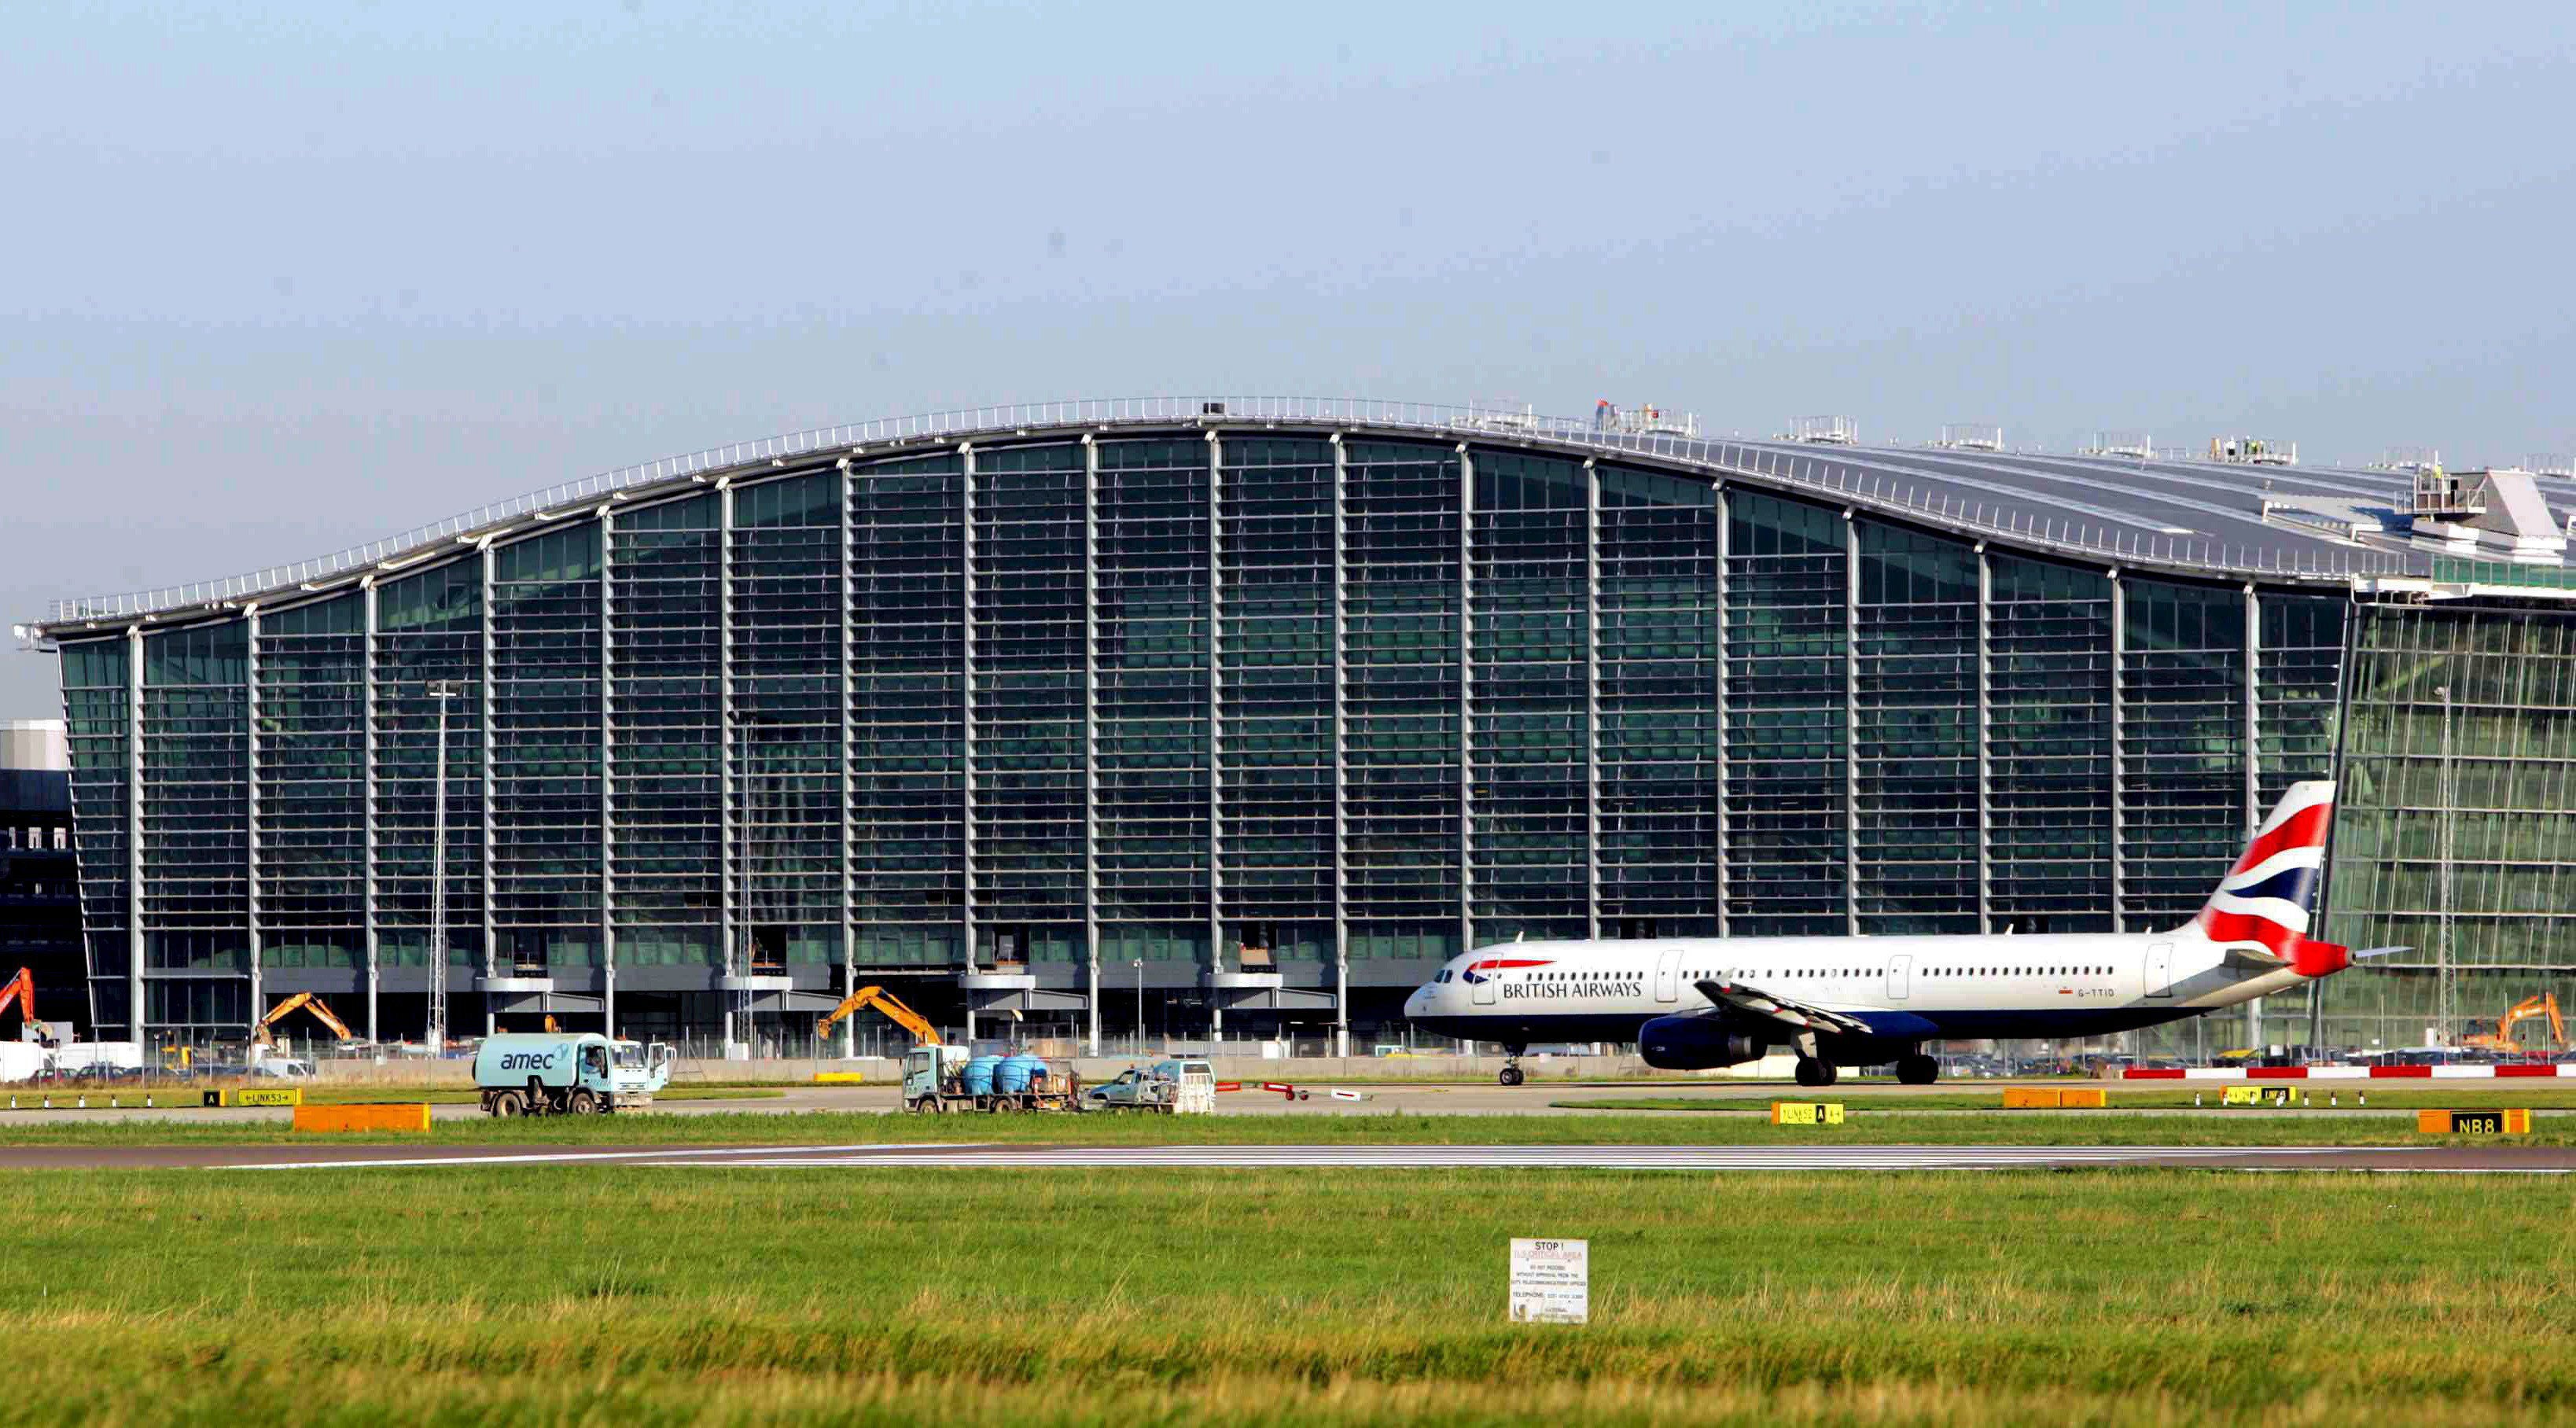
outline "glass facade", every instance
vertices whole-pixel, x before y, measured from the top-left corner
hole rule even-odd
[[[1445,956],[1512,937],[1849,934],[2166,927],[2191,916],[2282,784],[2330,770],[2346,632],[2342,597],[2142,578],[1984,546],[1738,480],[1516,445],[1216,427],[1061,432],[675,482],[341,589],[193,625],[61,639],[88,940],[102,1024],[126,1022],[134,988],[155,1034],[237,1033],[262,1004],[295,989],[364,1000],[381,1036],[415,1035],[425,1018],[434,822],[443,803],[452,1026],[543,1009],[695,1033],[752,999],[781,1016],[860,980],[897,979],[907,999],[954,1024],[970,969],[1072,994],[1114,1032],[1130,1023],[1134,979],[1179,1030],[1228,1006],[1217,974],[1272,973],[1307,996],[1251,1010],[1372,1028]]]
[[[2488,1031],[2511,1005],[2544,992],[2576,1000],[2576,778],[2576,615],[2562,609],[2455,605],[2361,606],[2353,614],[2349,718],[2343,733],[2343,804],[2331,843],[2326,938],[2356,947],[2409,948],[2322,984],[2318,999],[2322,1035],[2336,1045],[2417,1046]],[[2546,1034],[2525,1026],[2520,1044],[2542,1050]]]

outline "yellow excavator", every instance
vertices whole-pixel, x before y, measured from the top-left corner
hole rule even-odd
[[[254,1030],[254,1042],[261,1047],[272,1047],[275,1043],[272,1027],[298,1009],[308,1010],[330,1030],[339,1041],[355,1040],[355,1033],[333,1013],[313,992],[302,992],[289,997],[270,1010]]]
[[[2473,1034],[2462,1038],[2460,1045],[2504,1052],[2524,1052],[2513,1037],[2516,1027],[2524,1021],[2546,1017],[2550,1035],[2549,1049],[2564,1047],[2567,1043],[2560,1008],[2553,993],[2546,992],[2518,1002],[2500,1018],[2493,1033]]]
[[[935,1027],[881,986],[871,985],[858,989],[817,1022],[816,1033],[817,1041],[828,1035],[832,1028],[845,1018],[863,1009],[873,1008],[901,1026],[920,1044],[935,1046],[944,1044]]]

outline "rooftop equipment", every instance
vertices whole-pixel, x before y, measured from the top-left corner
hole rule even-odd
[[[2552,516],[2532,474],[2516,467],[2449,473],[2435,464],[2414,468],[2409,512],[2411,533],[2418,542],[2435,542],[2447,553],[2483,556],[2523,563],[2561,564],[2564,560],[2569,537]]]
[[[1801,442],[1852,445],[1859,441],[1856,419],[1846,416],[1799,417],[1794,421],[1791,436],[1793,440]]]
[[[1937,445],[1944,448],[2001,452],[2004,448],[2004,432],[2000,424],[1982,423],[1955,423],[1944,425]]]
[[[2418,472],[2428,469],[2438,471],[2441,465],[2439,451],[2434,447],[2398,446],[2389,448],[2382,461],[2376,464],[2379,469],[2408,472]]]
[[[2576,477],[2576,457],[2572,457],[2567,453],[2535,453],[2528,460],[2528,468],[2537,476]]]
[[[2132,458],[2142,460],[2151,459],[2155,454],[2150,433],[2139,431],[2098,431],[2092,445],[2080,451],[2079,455]]]
[[[2297,465],[2297,448],[2295,443],[2279,443],[2253,437],[2213,437],[2210,443],[2208,459],[2218,463],[2282,466]]]

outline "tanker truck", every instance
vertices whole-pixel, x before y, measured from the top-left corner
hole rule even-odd
[[[597,1033],[496,1034],[483,1039],[474,1061],[475,1079],[486,1114],[501,1117],[554,1113],[599,1114],[647,1106],[669,1080],[674,1054],[670,1046],[612,1039]]]

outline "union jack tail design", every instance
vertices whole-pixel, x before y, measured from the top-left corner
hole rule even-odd
[[[1462,972],[1464,980],[1472,984],[1480,983],[1504,970],[1551,966],[1553,959],[1490,957],[1471,962]]]
[[[2348,963],[2347,949],[2307,939],[2336,795],[2331,780],[2294,783],[2255,834],[2248,847],[2197,916],[2196,925],[2209,940],[2220,943],[2255,943],[2305,976],[2322,976]]]

